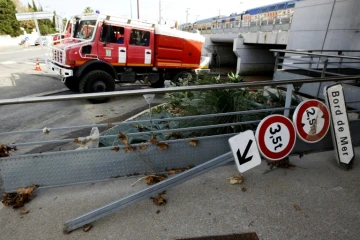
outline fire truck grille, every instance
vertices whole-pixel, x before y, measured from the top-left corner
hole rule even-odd
[[[55,49],[53,49],[52,54],[52,60],[58,63],[63,64],[63,52]]]

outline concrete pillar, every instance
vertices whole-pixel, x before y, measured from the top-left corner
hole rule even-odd
[[[273,45],[261,44],[244,44],[244,39],[240,36],[234,39],[233,46],[233,51],[237,57],[237,73],[243,75],[255,75],[272,74],[273,72],[275,62],[275,58],[273,53],[268,50],[275,47]]]

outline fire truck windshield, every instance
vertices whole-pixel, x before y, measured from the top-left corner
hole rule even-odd
[[[74,32],[75,38],[82,39],[91,39],[95,28],[96,22],[96,20],[82,20],[84,21],[78,20],[76,23],[75,30],[75,34]]]

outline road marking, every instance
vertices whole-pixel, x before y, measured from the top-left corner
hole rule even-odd
[[[15,64],[18,62],[12,61],[2,61],[4,62],[0,62],[0,64],[5,65]]]

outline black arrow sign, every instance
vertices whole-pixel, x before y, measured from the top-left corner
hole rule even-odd
[[[241,165],[246,163],[252,160],[253,156],[247,157],[246,157],[250,148],[252,144],[253,140],[250,140],[247,145],[245,150],[242,156],[241,157],[240,149],[238,149],[237,154],[238,160],[240,164]]]

